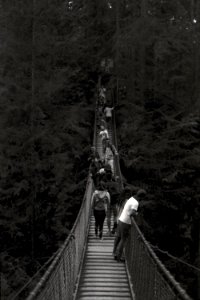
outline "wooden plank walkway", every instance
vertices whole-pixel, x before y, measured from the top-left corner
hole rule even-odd
[[[91,216],[90,221],[89,233],[87,243],[86,251],[80,277],[78,288],[76,295],[76,300],[112,300],[116,299],[129,300],[134,299],[133,293],[132,293],[129,285],[128,276],[126,270],[126,266],[124,262],[118,262],[114,259],[112,254],[114,241],[114,236],[105,236],[108,229],[107,224],[107,218],[105,219],[103,231],[103,239],[101,240],[95,236],[94,223],[94,218],[95,217]],[[101,140],[99,136],[99,129],[97,132],[97,137],[96,146],[101,158],[103,158],[102,148],[102,144]],[[112,131],[111,126],[108,126],[109,135],[111,142],[113,142]],[[111,229],[113,225],[113,219],[111,216]]]
[[[81,275],[76,300],[109,300],[118,299],[129,300],[133,299],[130,288],[127,274],[126,269],[125,263],[121,262],[117,262],[112,256],[112,252],[114,240],[114,236],[109,237],[104,234],[107,230],[107,220],[104,222],[103,239],[101,240],[95,237],[94,232],[94,217],[92,216],[90,220],[90,226],[87,247],[86,251]]]

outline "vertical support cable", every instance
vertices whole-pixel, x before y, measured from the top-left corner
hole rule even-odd
[[[115,62],[116,78],[116,104],[118,104],[119,98],[118,93],[119,95],[119,30],[120,32],[119,23],[119,1],[121,0],[116,0],[116,57]]]

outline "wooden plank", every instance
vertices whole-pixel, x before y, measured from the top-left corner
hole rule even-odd
[[[120,274],[122,275],[108,273],[102,274],[104,273],[100,273],[98,272],[97,274],[85,273],[84,271],[83,276],[88,280],[92,278],[97,279],[98,279],[106,281],[107,279],[112,278],[113,280],[116,279],[119,281],[119,285],[120,284],[120,280],[127,279],[126,274]]]
[[[106,283],[104,282],[111,283],[115,283],[119,284],[119,277],[113,277],[107,276],[106,278],[102,278],[91,276],[92,277],[88,276],[84,276],[86,277],[82,278],[81,283],[81,285],[84,281],[86,284],[89,283],[93,284],[98,283],[102,283],[100,282]],[[124,283],[128,284],[127,282],[127,278],[125,277],[120,277],[120,284],[124,284]]]
[[[81,291],[80,296],[93,296],[93,298],[94,300],[96,296],[105,296],[120,297],[121,300],[124,296],[127,297],[131,297],[130,292],[126,292],[122,291],[121,293],[117,291],[99,291],[93,292],[94,291],[90,292],[82,292]]]
[[[78,298],[81,300],[115,300],[117,299],[121,300],[119,299],[126,300],[130,300],[133,298],[125,296],[120,296],[122,295],[111,297],[113,296],[95,296],[95,297],[94,299],[93,295],[82,296],[82,295]]]
[[[90,281],[82,282],[80,286],[80,287],[82,286],[91,288],[91,286],[100,287],[119,287],[119,282],[116,281],[114,282],[110,280],[107,280],[105,283],[105,279],[104,281],[96,281],[92,282]],[[127,282],[125,281],[120,283],[120,289],[121,287],[124,288],[128,288],[129,290],[129,286]]]
[[[126,275],[126,270],[121,269],[120,271],[109,269],[111,270],[101,269],[92,270],[90,269],[85,269],[84,272],[84,274],[95,274],[95,272],[100,275],[101,274],[106,274],[104,275],[108,274],[113,275],[111,274],[115,275],[119,274],[119,273],[124,276],[125,275],[126,277],[127,273]]]

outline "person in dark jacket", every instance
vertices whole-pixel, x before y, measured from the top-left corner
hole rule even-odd
[[[93,145],[90,149],[90,153],[88,159],[89,162],[91,163],[95,158],[100,159],[100,156],[98,152],[94,146]]]
[[[112,234],[115,234],[117,227],[117,222],[118,208],[117,203],[118,205],[118,199],[120,195],[120,185],[118,180],[119,178],[117,175],[114,180],[109,181],[105,183],[106,188],[108,191],[110,195],[110,209],[107,214],[107,223],[109,236],[112,232]],[[111,218],[113,214],[113,226],[112,231],[110,231],[111,225]]]
[[[103,164],[101,160],[97,158],[94,158],[91,163],[90,168],[91,177],[92,177],[95,187],[96,185],[97,187],[100,181],[99,170],[101,170],[103,166]]]

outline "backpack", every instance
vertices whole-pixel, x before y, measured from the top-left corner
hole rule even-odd
[[[101,193],[97,192],[95,195],[93,200],[94,202],[93,208],[97,210],[105,210],[105,206],[108,200],[107,196],[104,194],[102,195]]]

